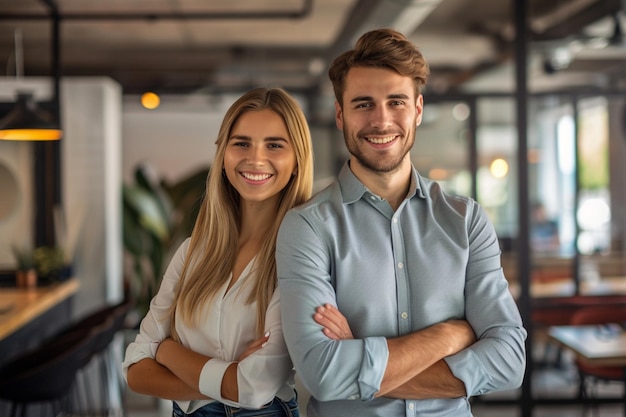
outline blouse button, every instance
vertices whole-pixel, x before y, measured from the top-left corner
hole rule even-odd
[[[402,312],[401,314],[401,318],[403,319],[407,319],[408,317],[408,313],[406,312]]]

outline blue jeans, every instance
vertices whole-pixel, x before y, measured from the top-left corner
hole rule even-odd
[[[286,402],[277,397],[270,402],[266,404],[259,409],[248,409],[232,407],[217,401],[208,404],[190,414],[184,413],[174,401],[172,417],[299,417],[297,396]]]

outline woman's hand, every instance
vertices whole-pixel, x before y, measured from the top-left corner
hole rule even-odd
[[[169,337],[160,342],[155,354],[155,361],[163,365],[164,361],[165,350],[167,349],[166,345],[169,343],[178,343],[171,338]]]
[[[330,304],[326,304],[317,308],[313,317],[315,322],[323,326],[323,332],[329,339],[337,340],[354,339],[353,335],[346,318],[341,313],[338,309]]]
[[[261,337],[255,340],[249,344],[239,358],[238,361],[242,361],[242,360],[258,350],[265,346],[269,340],[270,332],[268,331]]]

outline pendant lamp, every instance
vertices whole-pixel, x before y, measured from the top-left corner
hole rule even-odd
[[[5,117],[0,120],[0,140],[46,141],[51,140],[59,140],[62,136],[62,132],[57,124],[52,121],[51,115],[39,108],[36,104],[31,93],[22,92],[18,92],[17,102],[15,106]]]

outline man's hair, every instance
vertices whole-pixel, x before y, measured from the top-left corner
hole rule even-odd
[[[410,77],[414,80],[416,97],[421,93],[421,89],[426,83],[429,73],[428,65],[418,48],[401,33],[392,29],[376,29],[366,33],[359,38],[354,49],[345,52],[337,57],[330,66],[328,74],[333,86],[336,99],[342,105],[342,100],[345,89],[345,79],[350,69],[354,67],[367,67],[386,68],[394,71],[401,75]]]

